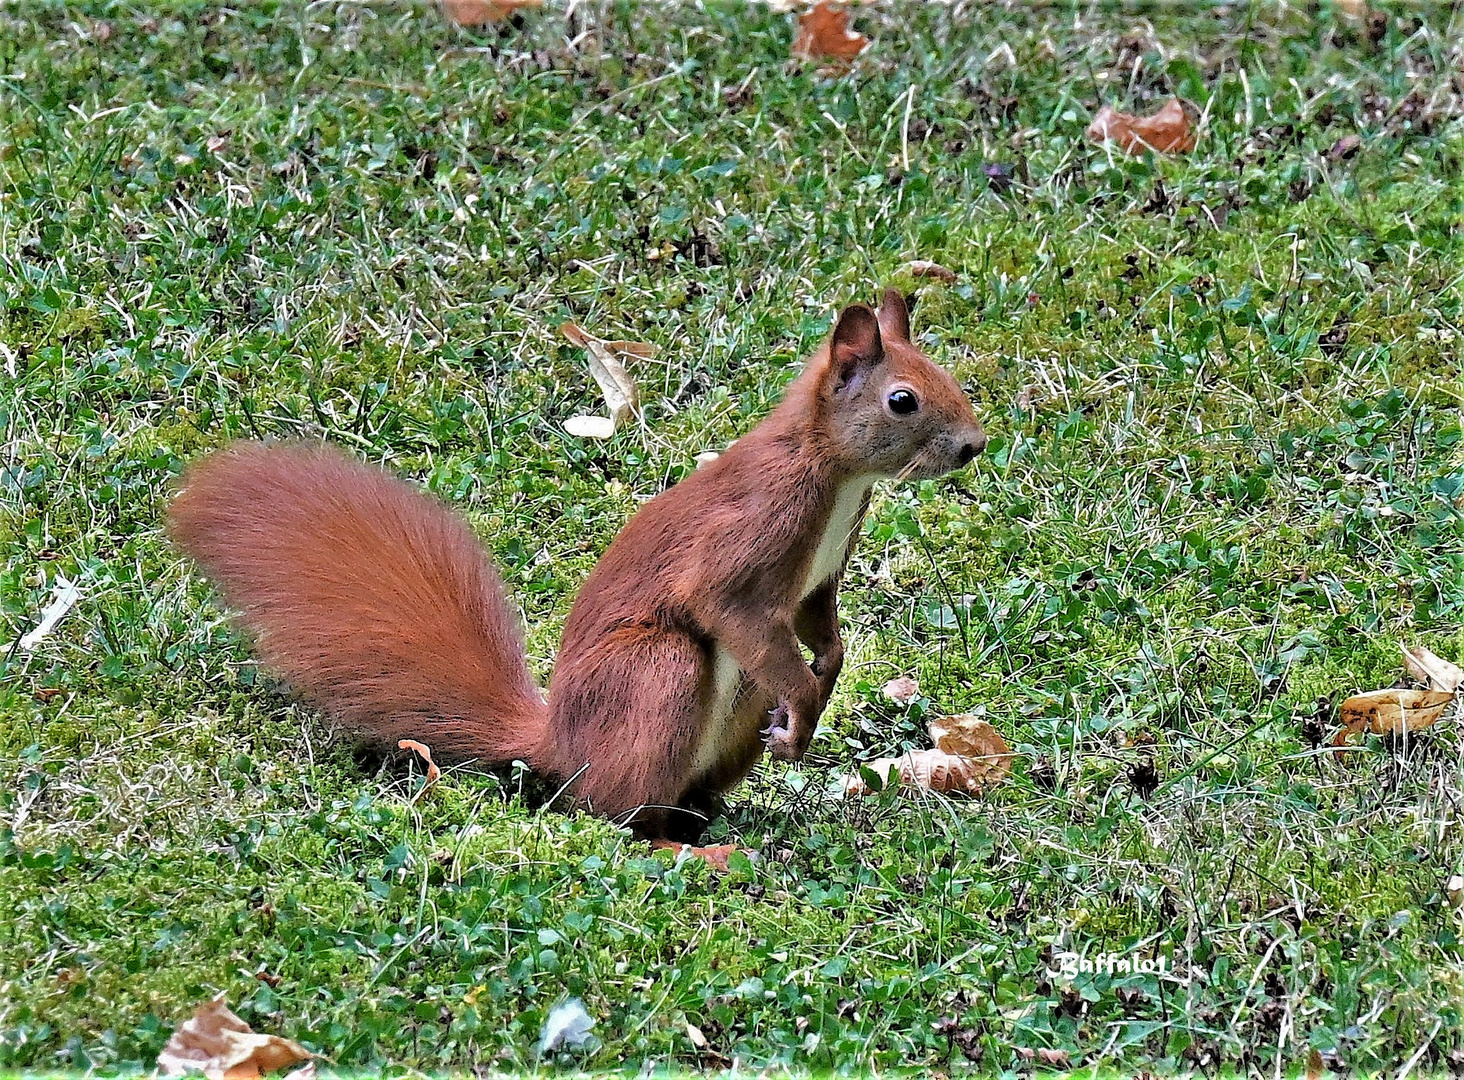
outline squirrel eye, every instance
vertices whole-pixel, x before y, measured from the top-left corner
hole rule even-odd
[[[919,402],[914,393],[907,389],[897,389],[888,396],[887,402],[892,412],[901,415],[907,415],[915,412],[919,407]]]

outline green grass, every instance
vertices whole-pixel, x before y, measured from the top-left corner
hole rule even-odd
[[[0,1069],[149,1066],[174,1024],[218,991],[256,1028],[299,1038],[343,1069],[531,1068],[544,1015],[572,995],[597,1018],[597,1044],[560,1064],[871,1069],[1023,1070],[1022,1046],[1112,1070],[1289,1069],[1317,1047],[1333,1067],[1442,1069],[1464,1056],[1464,959],[1445,881],[1464,868],[1458,724],[1335,760],[1314,742],[1340,697],[1398,679],[1400,637],[1464,660],[1460,333],[1464,239],[1461,16],[1442,4],[1391,8],[1373,36],[1319,6],[884,6],[858,15],[876,43],[852,76],[834,79],[788,64],[789,17],[755,5],[589,3],[472,37],[421,5],[349,4],[143,5],[36,1],[0,8],[0,640],[27,631],[62,573],[86,596],[38,650],[8,654],[0,676]],[[422,481],[470,517],[524,609],[534,667],[546,675],[574,591],[633,508],[764,415],[841,303],[872,299],[886,281],[919,288],[918,331],[972,391],[993,443],[968,475],[879,491],[842,599],[849,665],[808,763],[761,768],[711,835],[761,849],[764,860],[725,877],[656,857],[604,822],[540,811],[515,776],[453,771],[419,803],[411,764],[358,753],[258,671],[206,587],[160,536],[168,484],[189,459],[234,437],[324,436]],[[843,804],[825,793],[849,762],[923,743],[924,715],[981,709],[1025,755],[1012,780],[979,802],[891,795]],[[640,371],[646,423],[600,445],[566,436],[563,419],[598,404],[581,357],[555,331],[563,319],[662,348]],[[1121,160],[1082,137],[1101,100],[1148,111],[1176,91],[1206,110],[1201,147],[1185,158]],[[1065,949],[1172,956],[1188,987],[1141,975],[1046,978],[1046,958]],[[917,673],[926,698],[907,711],[882,700],[879,685]],[[905,277],[908,259],[935,259],[962,275],[951,288]],[[1355,157],[1327,152],[1355,132]]]

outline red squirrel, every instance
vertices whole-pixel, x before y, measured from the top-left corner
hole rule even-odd
[[[522,760],[546,780],[566,785],[577,803],[653,840],[694,841],[726,792],[744,780],[764,750],[787,762],[803,756],[844,661],[836,607],[837,587],[878,478],[935,478],[970,463],[986,444],[986,435],[958,383],[912,344],[905,299],[889,288],[879,308],[849,305],[773,412],[720,455],[647,503],[632,517],[593,570],[570,610],[546,700],[530,676],[516,614],[473,532],[459,516],[406,482],[324,445],[242,443],[193,463],[169,509],[169,534],[218,586],[256,640],[257,653],[311,703],[374,740],[417,739],[444,755],[492,764]]]

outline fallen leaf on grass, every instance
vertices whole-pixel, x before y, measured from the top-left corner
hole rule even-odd
[[[1350,134],[1340,138],[1328,149],[1326,156],[1330,161],[1338,162],[1350,159],[1358,153],[1362,144],[1361,138],[1356,134]]]
[[[1452,663],[1439,657],[1426,647],[1418,646],[1411,648],[1401,645],[1405,664],[1410,674],[1420,681],[1429,684],[1430,690],[1454,693],[1464,684],[1464,670]]]
[[[652,849],[663,849],[686,853],[687,857],[703,861],[716,870],[723,872],[730,872],[730,857],[739,850],[751,860],[758,858],[758,852],[734,844],[699,846],[664,839],[651,841]]]
[[[542,7],[544,0],[443,0],[443,8],[451,20],[462,26],[478,26],[503,21],[520,9]]]
[[[75,605],[81,597],[80,588],[74,583],[63,576],[57,575],[52,598],[40,613],[38,624],[21,638],[19,644],[22,649],[29,650],[35,648],[54,628],[59,622]]]
[[[541,1030],[540,1049],[541,1054],[550,1053],[562,1048],[579,1049],[589,1042],[596,1020],[590,1017],[582,1001],[575,997],[552,1009]]]
[[[1149,148],[1159,153],[1181,153],[1193,150],[1195,146],[1194,126],[1183,102],[1178,98],[1172,98],[1156,113],[1145,118],[1121,112],[1108,105],[1103,105],[1086,131],[1088,137],[1098,142],[1112,141],[1128,154],[1140,155]]]
[[[958,276],[955,272],[936,262],[925,260],[912,260],[907,267],[910,274],[916,277],[929,277],[946,284],[953,284],[958,280]]]
[[[618,427],[611,417],[576,415],[566,420],[564,425],[567,432],[575,437],[606,440],[612,437]]]
[[[252,1080],[266,1073],[310,1060],[314,1056],[298,1043],[272,1035],[257,1034],[224,1004],[221,996],[199,1008],[193,1017],[179,1026],[158,1057],[157,1068],[167,1076],[179,1076],[190,1071],[201,1071],[211,1080]]]
[[[639,388],[624,366],[627,359],[649,359],[655,355],[655,346],[648,343],[623,341],[606,341],[591,335],[575,323],[565,322],[559,329],[572,344],[586,349],[589,368],[606,401],[609,417],[587,416],[572,417],[566,424],[567,431],[579,437],[608,438],[626,422],[640,412]]]
[[[1338,716],[1344,726],[1333,739],[1333,746],[1344,746],[1355,734],[1366,731],[1376,734],[1394,734],[1426,728],[1435,723],[1455,696],[1453,692],[1388,688],[1354,695],[1341,704]]]
[[[726,873],[731,871],[730,858],[733,853],[741,851],[750,856],[755,854],[734,844],[706,846],[688,846],[690,856],[703,861],[714,869]]]
[[[1400,644],[1406,668],[1413,677],[1428,684],[1428,689],[1386,688],[1353,695],[1339,705],[1339,719],[1343,725],[1333,738],[1332,745],[1339,747],[1346,746],[1358,733],[1395,734],[1426,728],[1437,722],[1464,684],[1464,670],[1434,653],[1425,646],[1408,647]]]
[[[414,796],[413,801],[422,797],[439,779],[441,774],[440,769],[433,760],[429,746],[415,740],[403,739],[398,742],[398,749],[414,751],[424,759],[427,769],[425,783],[419,792]]]
[[[1031,1061],[1035,1060],[1043,1064],[1059,1067],[1066,1067],[1071,1064],[1069,1052],[1063,1049],[1049,1048],[1035,1048],[1016,1046],[1014,1051],[1025,1061]]]
[[[1308,1053],[1305,1072],[1306,1080],[1321,1080],[1324,1070],[1324,1063],[1320,1051],[1315,1048],[1311,1048]]]
[[[936,746],[931,749],[910,751],[898,757],[879,759],[862,765],[861,772],[844,778],[844,790],[847,795],[870,795],[876,790],[862,776],[866,769],[880,778],[880,790],[894,781],[936,792],[978,794],[1000,782],[1010,773],[1013,754],[1005,739],[987,722],[970,715],[961,715],[930,723],[929,731]]]
[[[928,729],[937,749],[955,755],[982,758],[999,758],[1004,766],[1003,776],[1010,769],[1011,748],[1002,735],[988,722],[972,714],[959,714],[929,723]]]
[[[852,61],[868,46],[870,40],[849,28],[849,12],[824,0],[820,0],[812,9],[799,16],[796,32],[791,51],[794,58],[802,60],[831,60]]]
[[[1340,14],[1347,18],[1362,21],[1369,15],[1370,9],[1366,0],[1333,0],[1333,7]]]
[[[897,758],[884,758],[866,763],[863,767],[880,778],[882,790],[897,780],[902,784],[942,793],[955,792],[975,794],[985,789],[995,769],[985,761],[953,755],[936,749],[911,750]],[[869,785],[862,773],[845,778],[846,794],[865,795],[874,793],[875,789]]]
[[[985,1047],[981,1044],[980,1029],[963,1027],[954,1016],[947,1015],[938,1018],[932,1022],[932,1029],[938,1035],[943,1036],[959,1050],[968,1061],[978,1065],[983,1062],[985,1055]]]
[[[886,683],[882,688],[883,694],[892,701],[901,706],[908,706],[919,697],[919,684],[917,679],[907,676],[901,676]]]

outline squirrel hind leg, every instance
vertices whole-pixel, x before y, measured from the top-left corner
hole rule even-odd
[[[773,698],[748,681],[744,681],[729,715],[721,725],[715,754],[703,753],[709,763],[695,780],[695,789],[705,793],[702,797],[720,803],[722,795],[741,784],[764,754],[763,730],[769,726],[771,712],[776,704]]]
[[[703,686],[708,665],[706,650],[688,636],[639,626],[613,633],[598,641],[592,655],[580,654],[573,666],[556,669],[551,704],[554,714],[556,770],[566,776],[580,773],[570,792],[588,810],[627,826],[638,838],[692,842],[703,832],[714,806],[707,800],[691,799],[697,752],[707,724]]]
[[[725,794],[743,782],[762,756],[764,749],[761,732],[766,725],[774,703],[773,698],[745,682],[731,713],[721,726],[716,754],[710,766],[700,773],[680,801],[682,813],[668,815],[666,838],[683,843],[696,843],[708,823],[725,812]],[[715,725],[714,719],[707,724],[709,729]],[[710,729],[706,738],[714,737]]]

